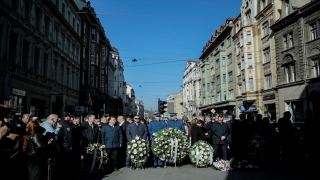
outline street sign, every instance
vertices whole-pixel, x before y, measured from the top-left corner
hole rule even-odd
[[[84,113],[84,106],[75,106],[75,112],[82,113]]]

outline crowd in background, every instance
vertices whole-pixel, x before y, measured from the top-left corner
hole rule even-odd
[[[158,112],[154,114],[154,119],[142,119],[138,116],[130,117],[119,116],[115,117],[105,115],[98,119],[93,115],[87,115],[81,123],[80,117],[74,117],[66,112],[61,120],[56,114],[51,114],[45,119],[41,119],[24,114],[21,119],[13,119],[8,116],[0,117],[0,156],[1,154],[0,173],[4,179],[45,179],[49,178],[48,165],[53,166],[54,179],[77,179],[83,171],[87,170],[89,165],[81,162],[87,156],[84,149],[90,144],[97,143],[105,145],[109,157],[109,161],[106,167],[101,169],[107,173],[116,172],[124,166],[133,170],[137,168],[126,155],[126,144],[136,136],[152,142],[153,137],[162,129],[168,127],[177,128],[184,132],[190,140],[191,145],[200,140],[204,140],[214,147],[214,160],[218,161],[219,159],[228,160],[232,163],[240,160],[247,159],[268,164],[280,159],[288,165],[299,158],[301,154],[313,159],[318,159],[319,146],[313,146],[317,138],[316,134],[319,130],[319,123],[314,120],[312,112],[307,110],[305,124],[298,133],[292,124],[290,112],[285,112],[276,125],[271,123],[268,118],[262,118],[261,114],[257,114],[254,119],[241,114],[240,119],[236,120],[234,115],[230,115],[228,121],[224,122],[224,116],[218,114],[213,118],[209,116],[199,116],[189,121],[186,116],[179,120],[176,113],[171,113],[169,117],[162,118]],[[156,168],[163,168],[163,162],[152,153],[145,167]],[[259,153],[253,152],[252,141],[256,137],[260,138],[262,147]],[[190,163],[187,158],[181,165],[185,163]]]

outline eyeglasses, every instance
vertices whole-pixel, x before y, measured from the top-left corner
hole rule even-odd
[[[140,119],[138,118],[133,118],[136,119]]]

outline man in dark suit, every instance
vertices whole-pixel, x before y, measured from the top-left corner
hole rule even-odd
[[[118,116],[117,118],[118,124],[122,132],[123,136],[123,142],[121,148],[120,148],[118,153],[119,155],[119,164],[122,166],[126,165],[126,151],[127,145],[126,130],[129,123],[127,122],[123,116]]]
[[[88,122],[83,124],[83,125],[85,128],[82,134],[83,136],[83,140],[82,144],[85,146],[87,146],[89,144],[96,143],[100,143],[101,141],[101,137],[99,127],[94,123],[95,115],[88,115]]]
[[[148,132],[147,127],[145,124],[142,124],[141,125],[139,116],[135,115],[137,116],[134,116],[134,122],[128,125],[126,131],[127,140],[130,141],[136,136],[138,136],[143,139],[146,140],[147,140],[147,136]],[[137,168],[136,167],[133,163],[132,165],[132,168],[133,170]]]
[[[229,135],[227,139],[228,139],[228,144],[230,149],[229,154],[229,158],[231,158],[239,156],[239,151],[238,151],[240,143],[241,143],[240,140],[241,140],[240,137],[241,121],[235,120],[235,116],[233,115],[229,115],[229,121],[226,122],[229,128]]]
[[[116,119],[115,117],[111,117],[109,121],[109,124],[102,126],[101,135],[102,133],[102,144],[106,146],[106,149],[109,157],[114,168],[114,171],[119,171],[118,168],[118,162],[117,158],[118,154],[118,149],[121,148],[121,147],[123,143],[123,137],[122,132],[120,127],[115,125],[116,123]]]
[[[227,146],[228,142],[227,138],[229,134],[229,128],[227,124],[223,122],[224,117],[222,116],[224,115],[219,115],[218,120],[218,121],[213,123],[212,128],[213,139],[214,151],[215,160],[217,161],[219,156],[220,148],[221,148],[223,155],[223,160],[227,160]]]
[[[211,116],[206,116],[205,118],[205,122],[203,127],[206,129],[205,138],[206,141],[211,145],[212,145],[212,125],[213,123],[210,117]]]

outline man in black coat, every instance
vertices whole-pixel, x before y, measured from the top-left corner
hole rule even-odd
[[[214,145],[212,143],[212,126],[213,122],[212,122],[210,117],[208,116],[205,117],[205,122],[203,127],[206,129],[205,138],[205,139],[210,145]]]
[[[84,123],[83,125],[85,128],[82,134],[83,134],[83,139],[82,143],[84,146],[88,146],[88,144],[99,143],[101,143],[101,136],[99,128],[94,122],[95,116],[95,115],[90,114],[92,115],[88,115],[88,122]]]
[[[71,151],[73,147],[73,136],[72,125],[70,121],[71,120],[69,112],[65,112],[64,115],[64,119],[59,122],[62,126],[59,131],[57,135],[58,139],[58,143],[60,150],[60,152],[57,158],[57,175],[59,179],[66,178],[71,178],[72,173],[68,173],[68,171],[71,165],[72,159],[72,155]]]
[[[219,115],[218,120],[218,121],[213,123],[212,128],[213,139],[214,151],[215,160],[217,161],[219,156],[220,148],[221,148],[223,155],[223,160],[227,160],[227,146],[228,142],[227,138],[229,134],[229,128],[227,124],[223,122],[224,117],[222,116],[224,115]]]
[[[127,165],[126,164],[126,151],[127,145],[126,130],[129,123],[127,122],[123,116],[118,116],[117,118],[118,124],[122,132],[123,138],[122,137],[123,141],[122,146],[120,148],[118,153],[119,155],[119,162],[121,166]]]
[[[229,118],[230,120],[226,122],[229,128],[229,135],[227,139],[228,139],[228,144],[230,149],[229,158],[236,157],[240,154],[238,154],[239,146],[241,142],[240,143],[241,138],[240,140],[241,121],[235,120],[235,116],[233,115],[229,115]]]
[[[134,137],[138,136],[142,139],[147,140],[147,136],[148,132],[147,126],[144,124],[142,124],[141,125],[139,116],[134,116],[134,122],[128,125],[126,129],[126,135],[127,141],[131,141]],[[132,165],[132,168],[133,170],[137,168],[136,167],[133,163]],[[128,166],[128,163],[131,161],[128,158],[126,163]],[[129,162],[128,161],[129,160]]]

